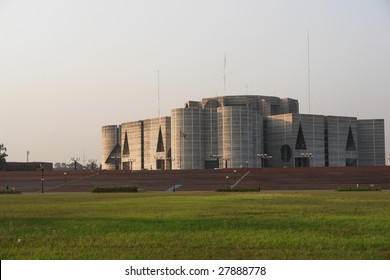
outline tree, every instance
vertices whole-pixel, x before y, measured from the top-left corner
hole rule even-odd
[[[74,170],[75,165],[74,161],[70,163],[60,162],[54,163],[53,169],[54,168],[56,170]],[[76,162],[76,169],[79,170],[83,170],[84,166],[78,162]],[[87,169],[89,168],[86,165]]]
[[[5,144],[0,144],[0,170],[3,170],[5,167],[6,159],[5,159],[8,155],[6,153],[7,150],[5,146],[3,145]]]

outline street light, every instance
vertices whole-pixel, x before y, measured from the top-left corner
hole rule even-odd
[[[41,164],[40,166],[41,174],[41,192],[44,193],[44,168]]]
[[[261,167],[268,167],[268,160],[272,159],[272,156],[267,154],[268,153],[263,153],[265,154],[257,154],[257,157],[261,159]]]
[[[312,153],[301,153],[301,156],[305,158],[313,158],[314,157]]]
[[[92,159],[88,160],[89,164],[90,162],[91,170],[94,170],[95,166],[95,165],[97,161],[96,159]]]
[[[307,159],[308,161],[308,166],[310,166],[310,159],[314,158],[314,155],[311,153],[301,153],[301,157]]]
[[[229,176],[226,176],[226,186],[228,189],[228,186]]]
[[[212,155],[209,157],[216,159],[217,161],[218,167],[219,169],[219,161],[223,156],[224,155],[215,154],[217,155]]]
[[[116,156],[112,156],[111,159],[114,160],[115,166],[115,170],[119,170],[119,160],[120,158]]]
[[[223,157],[225,158],[221,158],[225,161],[225,168],[229,168],[227,167],[228,165],[228,161],[230,161],[230,158],[226,157]]]
[[[74,170],[78,169],[77,168],[77,162],[81,159],[78,157],[72,157],[71,159],[74,163]]]
[[[66,185],[67,179],[66,178],[67,174],[68,173],[64,172],[64,180]]]
[[[236,181],[237,183],[236,176],[237,170],[234,170],[235,183]]]

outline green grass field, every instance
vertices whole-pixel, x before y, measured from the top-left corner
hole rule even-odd
[[[238,193],[173,193],[95,194],[89,193],[0,195],[0,259],[354,259],[390,259],[390,191],[368,192],[304,191],[306,192]]]

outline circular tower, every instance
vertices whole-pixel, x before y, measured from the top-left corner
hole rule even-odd
[[[114,125],[108,125],[102,127],[102,157],[101,164],[103,170],[115,170],[120,168],[121,156],[121,148],[120,144],[121,138],[121,130],[120,126]]]

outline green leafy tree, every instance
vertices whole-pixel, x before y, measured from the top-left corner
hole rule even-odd
[[[3,170],[5,167],[6,159],[5,159],[8,155],[6,153],[7,150],[5,146],[3,145],[5,144],[0,144],[0,170]]]
[[[56,170],[74,170],[74,162],[69,163],[61,162],[57,162],[56,164],[55,162],[53,168]],[[79,170],[83,170],[84,166],[78,162],[76,164],[76,169]]]

